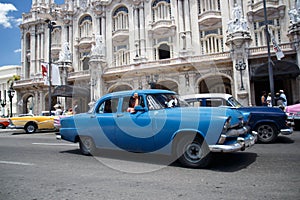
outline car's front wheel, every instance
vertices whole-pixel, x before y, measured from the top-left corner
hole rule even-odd
[[[31,134],[31,133],[35,133],[37,129],[37,127],[34,123],[30,123],[26,125],[24,129],[25,129],[26,133]]]
[[[258,141],[262,143],[271,143],[275,141],[278,135],[277,131],[274,125],[268,124],[262,124],[258,126],[256,130],[258,134]]]
[[[92,138],[91,137],[87,137],[81,136],[83,137],[80,137],[79,143],[80,149],[82,154],[87,155],[92,155],[95,151],[96,149],[95,144]]]
[[[185,135],[182,135],[181,137],[177,139],[176,144],[176,155],[179,161],[182,165],[186,167],[197,168],[203,168],[207,167],[210,163],[211,159],[211,154],[208,146],[206,142],[201,138],[197,137],[194,139],[191,137],[185,137]]]

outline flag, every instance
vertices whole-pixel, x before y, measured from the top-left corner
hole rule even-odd
[[[52,66],[51,77],[52,83],[51,81],[52,85],[61,85],[61,81],[60,74],[59,66],[56,64],[54,64],[50,65]]]
[[[274,36],[272,33],[273,32],[269,29],[268,31],[270,35],[272,44],[273,44],[273,48],[276,54],[277,58],[277,60],[282,60],[280,59],[284,57],[284,55]]]
[[[51,85],[61,85],[61,80],[60,75],[59,66],[55,64],[50,65],[52,66],[51,71]],[[49,68],[49,64],[47,63],[42,63],[42,72],[43,80],[45,85],[49,85],[49,77],[48,73],[49,69],[47,68]]]
[[[45,85],[49,85],[48,76],[48,63],[43,63],[41,64],[42,68],[42,73],[43,81]]]

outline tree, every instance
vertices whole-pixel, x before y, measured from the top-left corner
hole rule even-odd
[[[12,77],[7,80],[7,84],[11,86],[9,87],[12,88],[15,81],[20,80],[20,75],[13,75]]]

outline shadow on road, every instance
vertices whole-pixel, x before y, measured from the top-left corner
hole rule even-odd
[[[170,156],[161,155],[155,154],[133,153],[124,151],[110,150],[102,150],[97,149],[99,150],[92,156],[101,161],[101,158],[120,160],[125,161],[140,162],[145,163],[162,165],[176,167],[182,167],[180,163]],[[256,160],[257,154],[255,153],[239,152],[241,153],[229,153],[225,154],[219,153],[214,153],[212,158],[212,164],[206,169],[211,170],[225,172],[234,172],[246,168],[250,165]],[[80,149],[72,149],[74,150],[61,151],[60,153],[81,154]]]
[[[211,170],[223,172],[233,172],[241,170],[248,167],[249,166],[256,161],[257,155],[256,153],[246,152],[238,152],[234,153],[227,153],[221,154],[223,153],[217,153],[213,154],[213,160],[210,167]]]
[[[294,140],[286,136],[278,136],[278,137],[274,143],[275,143],[290,144],[296,142]]]

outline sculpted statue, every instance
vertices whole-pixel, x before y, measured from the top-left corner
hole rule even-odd
[[[238,31],[248,31],[248,29],[247,20],[243,17],[242,16],[242,8],[236,4],[235,5],[234,9],[233,7],[232,16],[232,21],[231,19],[228,23],[228,33],[232,33]]]
[[[95,46],[93,43],[91,50],[91,55],[103,55],[104,53],[104,47],[103,36],[101,35],[96,35],[95,38]]]
[[[289,11],[288,13],[290,17],[290,20],[292,24],[296,24],[296,23],[300,22],[300,0],[296,0],[295,4],[295,8]]]
[[[70,51],[68,42],[66,42],[62,45],[62,49],[59,54],[59,62],[70,62],[71,60],[71,53]]]

